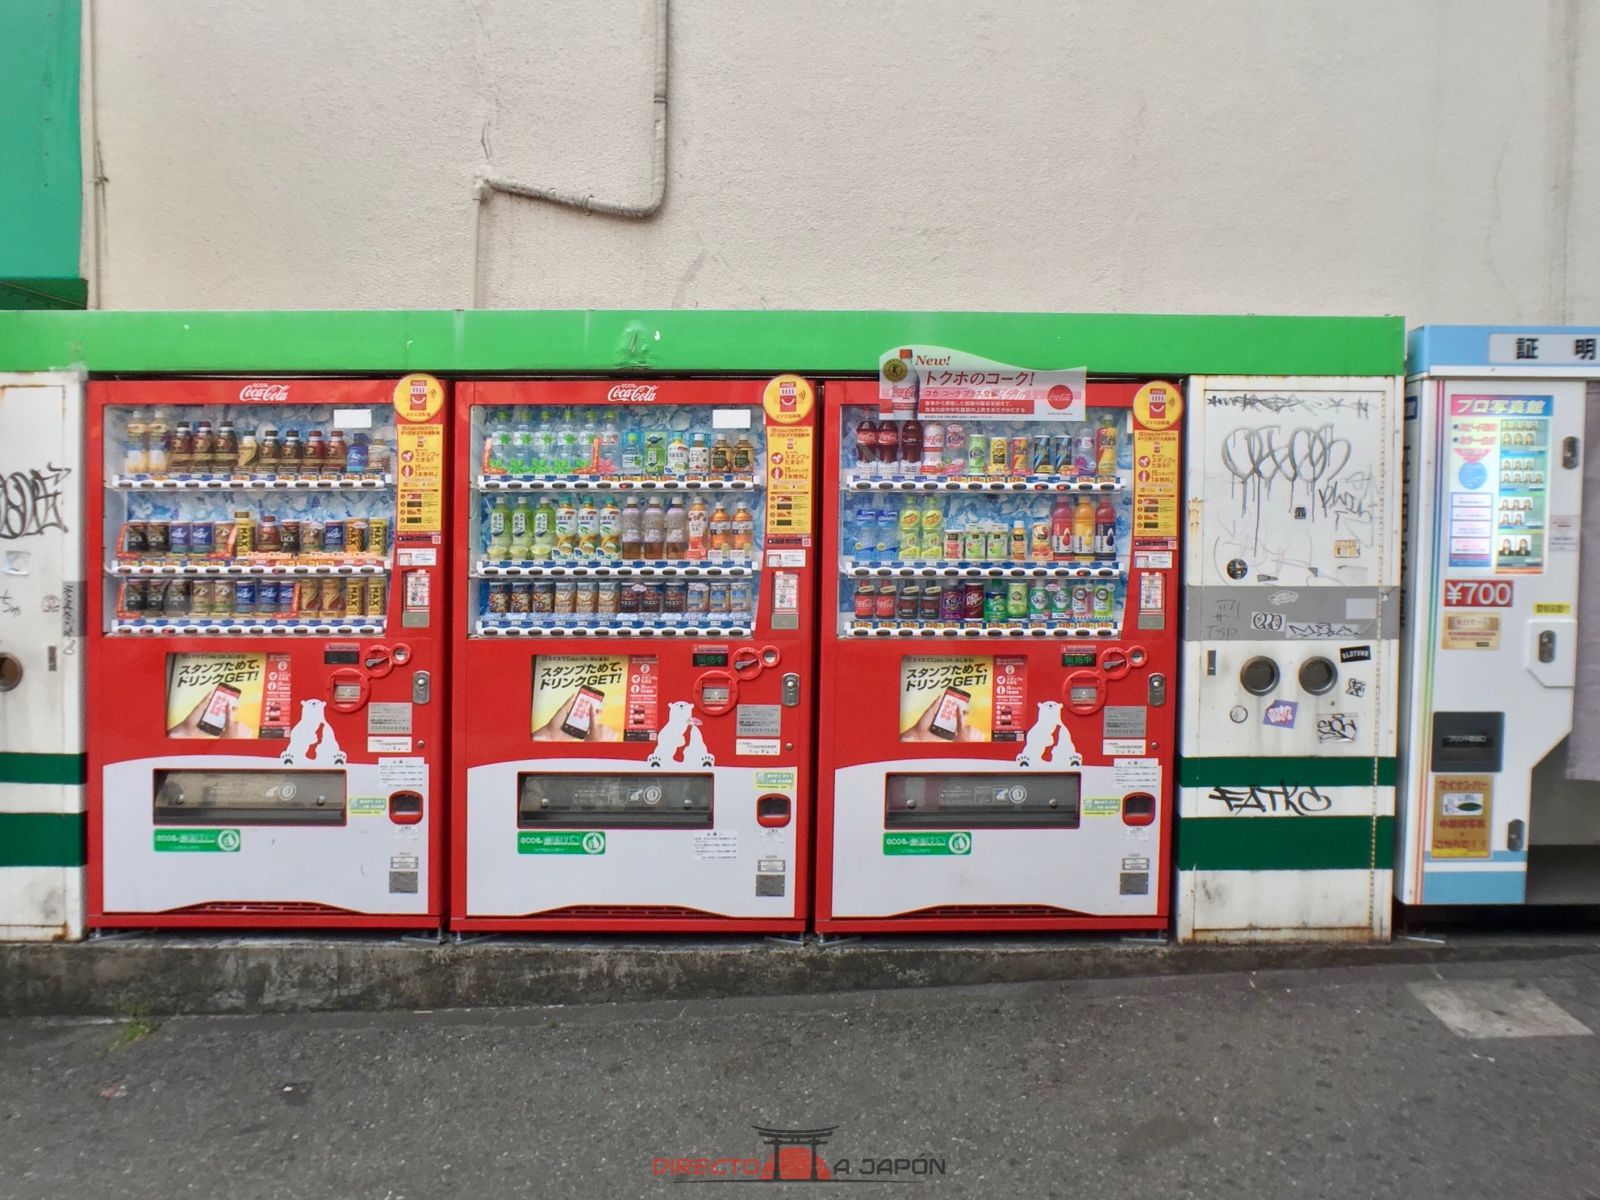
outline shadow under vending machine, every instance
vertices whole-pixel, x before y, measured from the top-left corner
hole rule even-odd
[[[90,382],[87,479],[88,758],[91,927],[438,927],[442,911],[443,748],[445,388],[429,375],[398,379],[165,379]]]
[[[808,908],[812,728],[814,388],[798,376],[771,379],[488,381],[458,385],[455,577],[464,602],[456,622],[451,922],[452,930],[794,931],[804,929]]]
[[[816,928],[821,932],[1163,928],[1167,925],[1174,741],[1181,394],[1173,384],[1083,380],[1083,375],[961,369],[959,354],[911,347],[885,357],[880,381],[826,383],[823,619],[819,746]]]

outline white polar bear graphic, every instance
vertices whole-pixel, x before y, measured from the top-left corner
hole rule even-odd
[[[1064,761],[1068,766],[1081,766],[1083,761],[1081,754],[1077,753],[1070,731],[1062,720],[1062,704],[1057,701],[1045,701],[1038,704],[1038,716],[1027,732],[1023,749],[1016,759],[1017,767],[1025,769],[1048,762],[1055,766]]]
[[[306,699],[301,702],[301,715],[291,731],[288,747],[281,756],[281,762],[287,765],[307,765],[314,762],[320,765],[330,761],[336,764],[345,764],[347,757],[340,747],[335,734],[325,715],[325,701],[318,699]]]
[[[700,722],[692,716],[693,704],[685,701],[672,701],[669,706],[669,719],[658,733],[655,751],[647,758],[647,766],[658,769],[668,762],[680,762],[688,766],[709,767],[714,765],[714,758],[708,750],[698,728]]]

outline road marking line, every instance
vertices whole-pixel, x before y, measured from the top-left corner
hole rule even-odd
[[[1413,983],[1408,986],[1413,995],[1456,1035],[1468,1039],[1512,1038],[1562,1036],[1593,1036],[1593,1032],[1552,1001],[1537,987],[1521,985],[1510,980],[1444,983]]]

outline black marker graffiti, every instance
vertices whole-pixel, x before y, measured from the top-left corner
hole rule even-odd
[[[1315,786],[1283,784],[1242,788],[1213,786],[1207,798],[1225,804],[1230,814],[1247,813],[1305,815],[1327,812],[1332,804],[1332,798],[1321,793]]]
[[[1366,692],[1366,683],[1360,679],[1348,678],[1345,691],[1347,695],[1358,698],[1364,697]]]
[[[1355,742],[1358,734],[1358,724],[1356,718],[1350,714],[1335,713],[1317,718],[1317,734],[1320,742]]]
[[[12,540],[43,535],[48,529],[58,529],[65,533],[68,528],[61,511],[62,485],[72,468],[48,465],[43,472],[36,468],[16,471],[0,477],[0,540]]]

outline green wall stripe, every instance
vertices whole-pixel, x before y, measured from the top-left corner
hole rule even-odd
[[[86,780],[86,755],[79,754],[12,753],[0,752],[0,782],[40,784],[82,785]]]
[[[1180,870],[1315,870],[1388,868],[1393,862],[1394,817],[1242,817],[1184,818],[1176,827],[1176,859]]]
[[[1258,374],[1399,375],[1404,367],[1404,323],[1400,317],[1311,317],[927,312],[724,311],[688,310],[149,312],[110,311],[0,313],[0,370],[39,370],[84,365],[92,372],[319,372],[748,372],[871,373],[883,351],[908,343],[940,344],[1012,364],[1042,369],[1084,366],[1093,372],[1141,375]]]
[[[82,867],[86,862],[86,815],[82,813],[59,814],[45,813],[0,813],[0,867]]]
[[[1397,775],[1396,758],[1347,758],[1305,756],[1297,757],[1180,757],[1178,775],[1181,787],[1236,787],[1297,785],[1332,786],[1394,786]]]

